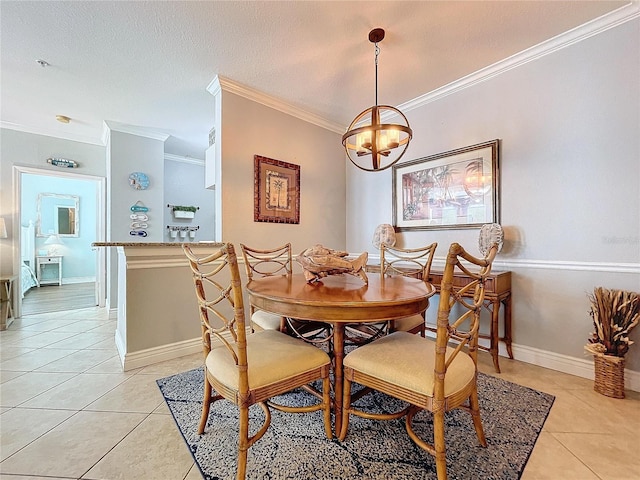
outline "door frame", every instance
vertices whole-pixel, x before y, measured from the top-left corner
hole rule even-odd
[[[13,225],[21,226],[21,210],[22,174],[58,177],[93,182],[96,188],[96,241],[106,237],[106,177],[69,172],[65,170],[58,171],[25,166],[13,165],[14,203]],[[104,248],[96,248],[96,273],[95,290],[96,304],[100,307],[106,306],[106,253]],[[18,273],[18,284],[13,293],[17,296],[15,317],[19,319],[22,315],[22,299],[19,291],[22,280],[21,258],[22,228],[15,228],[15,244],[13,259],[13,271]]]

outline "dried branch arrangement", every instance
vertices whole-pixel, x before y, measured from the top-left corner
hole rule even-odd
[[[629,333],[640,322],[640,293],[617,290],[609,290],[598,286],[589,297],[591,304],[590,314],[593,320],[595,331],[584,349],[593,354],[600,354],[623,357],[633,342],[629,340]]]

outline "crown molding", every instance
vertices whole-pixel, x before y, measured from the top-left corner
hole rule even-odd
[[[343,134],[345,130],[345,126],[339,123],[329,120],[277,98],[236,82],[220,75],[216,75],[207,87],[207,91],[215,96],[224,91],[235,94],[239,96],[282,112],[312,124],[319,126],[335,133]]]
[[[104,128],[113,131],[140,136],[152,139],[159,140],[163,142],[167,140],[170,135],[150,128],[130,125],[118,122],[104,120]]]
[[[90,144],[100,146],[104,146],[100,139],[89,135],[82,135],[71,133],[66,133],[58,130],[46,128],[28,126],[4,121],[0,121],[0,128],[32,134],[47,136],[67,140]]]
[[[164,156],[165,161],[172,161],[181,163],[192,164],[202,166],[206,165],[204,160],[189,157],[181,156],[173,154],[165,153]]]
[[[634,1],[611,12],[541,43],[520,52],[437,89],[395,107],[404,112],[410,111],[488,80],[496,76],[557,51],[579,42],[634,19],[640,17],[640,2]]]

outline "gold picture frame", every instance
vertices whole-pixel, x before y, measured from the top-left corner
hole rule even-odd
[[[258,155],[254,155],[254,222],[261,222],[296,224],[300,224],[300,166],[286,162],[265,157]]]
[[[499,194],[499,140],[490,141],[437,154],[393,166],[393,219],[396,231],[479,228],[488,223],[500,223]]]

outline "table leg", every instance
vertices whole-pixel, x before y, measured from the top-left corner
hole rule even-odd
[[[342,423],[343,393],[343,369],[345,323],[336,322],[333,326],[333,340],[334,344],[333,348],[334,358],[334,399],[335,429],[336,435],[340,434]]]
[[[494,299],[496,300],[492,301],[493,306],[491,314],[492,314],[492,319],[490,333],[490,352],[492,356],[494,367],[497,373],[500,373],[499,360],[498,344],[499,336],[499,317],[500,307],[501,303],[499,299]]]
[[[512,315],[511,308],[511,295],[509,295],[502,300],[504,307],[504,340],[506,344],[507,351],[510,359],[514,359],[512,348],[512,330],[511,319]]]

